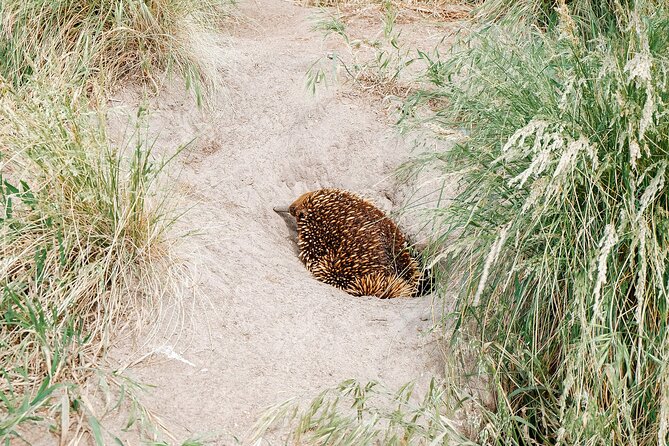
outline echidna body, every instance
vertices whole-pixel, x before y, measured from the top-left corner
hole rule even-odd
[[[342,289],[355,296],[376,296],[381,298],[410,297],[416,294],[420,277],[419,265],[409,251],[406,240],[396,225],[379,209],[367,201],[347,191],[336,189],[322,189],[304,194],[291,204],[288,210],[296,219],[298,236],[299,257],[318,280]]]

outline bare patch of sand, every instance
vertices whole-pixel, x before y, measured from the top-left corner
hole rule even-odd
[[[150,130],[157,135],[156,147],[165,153],[196,138],[172,165],[172,186],[184,207],[192,206],[175,230],[200,232],[177,245],[178,255],[194,262],[198,303],[187,311],[187,322],[179,331],[178,340],[171,334],[153,337],[145,344],[116,348],[110,355],[128,366],[125,373],[138,381],[156,386],[143,400],[158,415],[179,441],[205,432],[214,435],[214,444],[235,444],[234,435],[242,438],[265,407],[296,396],[306,398],[345,379],[378,380],[392,388],[414,379],[424,383],[441,370],[439,344],[430,332],[433,323],[430,297],[402,300],[355,298],[315,280],[298,260],[288,226],[271,208],[277,204],[287,204],[303,192],[323,187],[340,187],[362,194],[387,211],[396,209],[407,192],[391,178],[393,171],[410,156],[410,145],[396,136],[378,103],[331,88],[312,96],[305,90],[305,74],[311,63],[325,52],[322,37],[310,31],[312,11],[280,0],[241,3],[242,15],[249,18],[231,28],[225,45],[210,50],[220,61],[225,88],[214,94],[210,111],[200,112],[178,83],[150,100]],[[133,113],[140,100],[128,90],[113,101],[112,122],[120,122],[123,115]]]

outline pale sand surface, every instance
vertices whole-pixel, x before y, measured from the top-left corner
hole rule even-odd
[[[169,168],[174,193],[183,195],[180,206],[191,207],[174,231],[198,231],[175,246],[176,255],[190,262],[195,282],[195,306],[186,305],[187,316],[182,327],[167,326],[147,343],[116,347],[110,357],[129,367],[123,372],[137,381],[157,386],[142,398],[147,407],[159,416],[179,442],[202,432],[212,434],[214,444],[235,444],[233,434],[242,440],[265,407],[293,397],[308,399],[346,379],[379,380],[392,389],[414,379],[423,385],[441,370],[439,344],[430,330],[433,324],[431,297],[384,301],[373,298],[355,298],[313,279],[296,257],[295,243],[285,222],[271,210],[274,205],[289,203],[305,191],[326,187],[341,187],[364,195],[385,210],[396,210],[410,191],[392,179],[393,171],[411,155],[411,145],[397,136],[379,101],[353,93],[353,87],[333,85],[313,96],[305,89],[305,74],[311,63],[328,50],[321,35],[311,31],[314,11],[280,0],[242,1],[239,23],[231,25],[222,45],[204,52],[220,61],[224,87],[214,94],[210,112],[199,111],[178,81],[150,100],[150,133],[157,135],[156,150],[165,154],[196,138]],[[133,114],[140,99],[131,91],[123,91],[112,102],[111,122],[120,130],[124,114]],[[171,345],[183,361],[149,353]]]

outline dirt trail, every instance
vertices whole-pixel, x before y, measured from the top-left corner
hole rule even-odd
[[[179,254],[196,262],[198,291],[206,303],[194,307],[191,321],[181,333],[182,342],[173,347],[185,360],[142,361],[125,371],[139,381],[157,386],[144,400],[180,441],[199,433],[214,433],[218,439],[214,444],[234,444],[231,434],[243,437],[263,408],[295,396],[307,398],[346,379],[379,380],[391,387],[439,373],[437,346],[429,332],[432,323],[430,298],[382,301],[374,298],[355,298],[313,279],[297,258],[294,242],[284,221],[271,210],[274,205],[287,204],[303,192],[322,187],[341,187],[360,193],[388,211],[403,204],[393,201],[404,193],[390,178],[394,169],[409,156],[410,146],[396,137],[384,114],[367,98],[342,93],[342,87],[323,90],[315,97],[305,90],[305,73],[312,62],[326,51],[321,36],[311,31],[313,10],[301,8],[281,0],[243,1],[240,6],[245,22],[230,29],[226,46],[215,50],[225,64],[225,88],[214,97],[215,111],[207,116],[198,111],[179,85],[152,99],[151,130],[158,134],[157,147],[170,149],[198,137],[175,163],[180,173],[175,187],[193,207],[178,228],[203,231],[179,245]],[[174,342],[172,337],[155,338],[132,355],[133,359]],[[121,93],[114,111],[129,114],[137,104],[130,93]],[[117,350],[111,356],[127,360],[126,351]]]

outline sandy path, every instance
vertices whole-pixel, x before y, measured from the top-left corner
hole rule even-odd
[[[177,87],[153,99],[151,127],[158,135],[157,146],[169,149],[198,136],[193,146],[175,163],[181,171],[177,187],[194,207],[184,218],[179,229],[203,230],[202,235],[189,238],[178,247],[179,255],[196,260],[198,289],[206,302],[194,308],[193,321],[181,334],[183,342],[174,348],[193,366],[177,360],[144,361],[125,370],[129,376],[158,387],[144,398],[147,406],[158,414],[180,441],[198,433],[214,433],[218,439],[215,444],[233,444],[230,434],[242,437],[265,407],[295,396],[307,398],[348,378],[375,379],[393,387],[438,372],[436,345],[428,332],[431,325],[430,298],[384,301],[373,298],[355,298],[313,279],[296,257],[294,243],[283,220],[272,211],[272,205],[288,203],[305,191],[328,186],[341,187],[361,193],[387,210],[401,205],[390,200],[403,194],[390,178],[392,171],[410,154],[408,145],[396,139],[386,117],[368,99],[343,94],[334,87],[313,97],[305,90],[305,73],[311,63],[325,51],[321,36],[310,31],[313,11],[279,0],[241,3],[242,15],[251,19],[230,31],[225,48],[217,50],[225,61],[227,89],[214,98],[216,111],[204,117]],[[157,337],[133,355],[143,355],[173,339]],[[124,102],[115,107],[119,114],[134,109],[133,101],[121,93]],[[123,359],[126,352],[120,349],[111,355]]]

